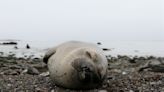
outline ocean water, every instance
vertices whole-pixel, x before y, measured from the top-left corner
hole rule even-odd
[[[162,41],[104,41],[106,42],[102,42],[101,41],[102,45],[97,45],[101,48],[107,48],[111,50],[107,51],[103,51],[106,53],[104,54],[115,56],[120,55],[137,56],[153,56],[164,57],[164,42]],[[21,41],[17,40],[16,42],[18,42],[18,46],[17,44],[18,49],[14,49],[14,46],[12,45],[0,45],[0,52],[2,52],[5,54],[3,55],[16,54],[17,57],[22,57],[26,56],[35,55],[35,57],[43,57],[48,48],[54,47],[55,46],[63,42],[47,41]],[[32,49],[26,49],[26,45],[29,44],[31,48]],[[5,40],[1,40],[0,43],[5,42]],[[98,42],[91,42],[96,44]]]

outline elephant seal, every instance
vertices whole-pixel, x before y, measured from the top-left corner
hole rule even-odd
[[[107,67],[108,65],[107,60],[104,54],[103,53],[102,49],[98,47],[94,44],[84,42],[76,41],[70,41],[62,44],[49,50],[45,55],[43,59],[43,60],[48,66],[49,71],[50,73],[50,77],[56,85],[61,86],[65,88],[74,89],[89,89],[94,88],[100,86],[104,79],[105,79],[107,71]]]

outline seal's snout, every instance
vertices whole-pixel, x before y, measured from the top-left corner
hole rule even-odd
[[[79,80],[83,83],[100,83],[102,81],[101,77],[100,73],[99,75],[96,71],[90,69],[90,67],[86,67],[88,66],[84,67],[80,70],[82,71],[77,72],[80,74],[78,74],[79,76]]]
[[[86,60],[82,58],[77,58],[79,59],[75,59],[75,60],[72,64],[73,68],[77,71],[78,78],[80,82],[85,84],[88,83],[100,83],[104,80],[103,79],[102,77],[103,77],[100,72],[100,71],[97,70],[95,66],[88,62],[86,62]]]

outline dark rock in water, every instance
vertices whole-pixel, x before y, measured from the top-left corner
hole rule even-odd
[[[18,49],[18,47],[16,46],[14,46],[14,49]]]
[[[29,56],[25,55],[24,55],[25,58]]]
[[[5,52],[0,52],[1,55],[5,54],[3,53]]]
[[[17,45],[19,43],[15,42],[3,42],[2,45]]]
[[[28,43],[26,46],[26,49],[30,49],[30,47]]]
[[[10,58],[15,57],[15,54],[11,54],[7,56]]]
[[[101,42],[97,42],[98,45],[102,45],[102,43]]]
[[[102,48],[103,51],[110,51],[111,49],[106,48]]]

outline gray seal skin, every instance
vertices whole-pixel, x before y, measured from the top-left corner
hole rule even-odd
[[[97,87],[101,85],[106,76],[108,63],[105,55],[101,48],[98,47],[94,44],[84,42],[74,41],[69,41],[51,49],[46,53],[43,59],[44,62],[47,63],[50,74],[50,78],[53,80],[56,85],[61,86],[65,88],[76,89],[89,89]]]

